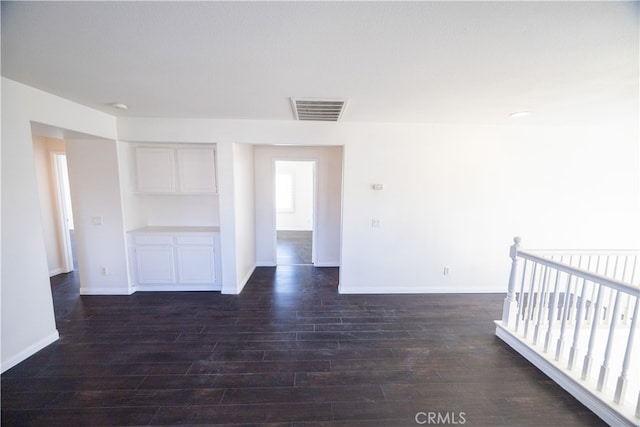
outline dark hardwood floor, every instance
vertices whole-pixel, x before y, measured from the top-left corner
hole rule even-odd
[[[78,296],[75,274],[56,276],[52,281],[57,324],[61,339],[2,375],[2,426],[201,425],[334,426],[417,426],[415,418],[427,425],[429,411],[440,417],[432,420],[472,426],[601,426],[603,422],[494,336],[493,320],[500,315],[503,296],[494,294],[454,295],[341,295],[336,292],[338,269],[299,266],[257,269],[241,295],[233,296],[210,292],[176,293],[139,293],[129,296]]]
[[[277,230],[277,265],[297,265],[312,264],[312,231],[301,231]]]

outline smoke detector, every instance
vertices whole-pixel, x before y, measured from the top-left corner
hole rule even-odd
[[[315,121],[339,121],[345,108],[347,103],[346,99],[305,98],[291,98],[291,102],[294,116],[296,120]]]

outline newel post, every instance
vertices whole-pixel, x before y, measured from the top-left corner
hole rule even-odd
[[[518,251],[521,240],[521,238],[517,236],[513,238],[514,243],[510,248],[510,257],[512,261],[511,269],[509,279],[507,296],[504,301],[502,320],[503,324],[508,328],[514,328],[518,310],[517,303],[515,296],[516,280],[519,259],[518,258]]]

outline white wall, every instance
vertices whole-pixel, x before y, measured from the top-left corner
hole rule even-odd
[[[66,272],[60,225],[60,218],[57,197],[56,179],[52,161],[52,152],[65,152],[65,144],[63,140],[38,136],[33,136],[34,158],[38,188],[43,230],[49,275],[50,276]]]
[[[254,146],[246,144],[233,144],[234,167],[235,215],[236,264],[237,292],[240,292],[250,277],[256,266],[256,248],[255,241],[256,237],[255,216],[254,152]]]
[[[639,140],[637,127],[552,127],[516,125],[509,126],[380,124],[372,123],[305,123],[301,122],[187,119],[120,119],[117,124],[123,136],[138,140],[154,139],[221,140],[256,144],[256,243],[257,263],[268,262],[264,255],[274,245],[260,237],[270,221],[261,198],[267,197],[259,186],[264,175],[258,153],[268,144],[323,145],[344,145],[344,171],[342,205],[341,292],[504,292],[509,268],[508,248],[514,235],[522,235],[525,247],[624,248],[640,246],[637,217],[640,217],[639,196]],[[380,219],[381,228],[375,230],[371,225],[371,219]],[[370,186],[382,182],[384,190],[375,192]],[[442,274],[443,266],[451,268],[449,277]],[[341,169],[336,165],[331,173],[340,175]]]
[[[222,294],[238,294],[244,285],[239,281],[236,259],[237,249],[240,245],[236,237],[237,231],[236,227],[235,202],[236,195],[235,184],[235,155],[234,144],[226,141],[217,143],[217,150],[216,154],[218,167],[217,172],[217,180],[220,203],[220,240],[222,267]]]
[[[147,226],[219,226],[219,210],[218,197],[213,195],[186,195],[139,195],[140,204],[146,217],[145,220]]]
[[[281,211],[276,208],[276,230],[308,231],[313,229],[314,195],[314,175],[315,163],[308,161],[276,161],[275,168],[276,175],[283,174],[290,177],[292,186],[291,196],[293,207],[290,211]]]
[[[2,90],[1,216],[2,220],[1,279],[1,370],[5,371],[57,339],[58,335],[55,324],[43,232],[40,213],[34,161],[31,121],[47,124],[79,132],[115,139],[116,133],[115,118],[2,77]]]
[[[522,235],[524,247],[579,248],[591,247],[612,248],[639,247],[639,185],[638,131],[594,128],[530,127],[434,126],[404,131],[385,129],[349,144],[345,147],[345,175],[343,221],[343,253],[340,286],[342,292],[468,292],[505,291],[509,265],[507,249],[515,235]],[[370,189],[372,183],[384,183],[382,192]],[[372,217],[380,220],[381,228],[371,228]],[[445,266],[450,268],[450,276],[442,275]]]
[[[121,190],[121,197],[124,214],[124,226],[126,231],[132,230],[147,226],[147,213],[145,204],[142,202],[142,198],[137,192],[136,186],[135,149],[133,145],[123,141],[117,141],[116,145],[118,160],[119,178]]]
[[[134,292],[129,283],[123,205],[121,199],[117,146],[116,141],[95,139],[67,139],[67,156],[74,220],[81,294],[129,294]]]
[[[267,146],[261,145],[255,147],[256,165],[256,256],[258,265],[276,265],[277,255],[275,245],[275,206],[274,169],[276,160],[316,160],[317,200],[317,208],[316,227],[314,235],[315,247],[315,266],[340,266],[340,225],[341,203],[342,167],[342,147],[313,147]]]

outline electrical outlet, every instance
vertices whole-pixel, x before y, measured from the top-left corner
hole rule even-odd
[[[443,275],[448,276],[450,273],[450,267],[445,266],[443,269]]]
[[[101,268],[101,272],[104,276],[108,275],[108,268],[106,266],[102,266]]]
[[[372,219],[371,224],[372,227],[375,228],[380,228],[380,220],[378,219]]]

